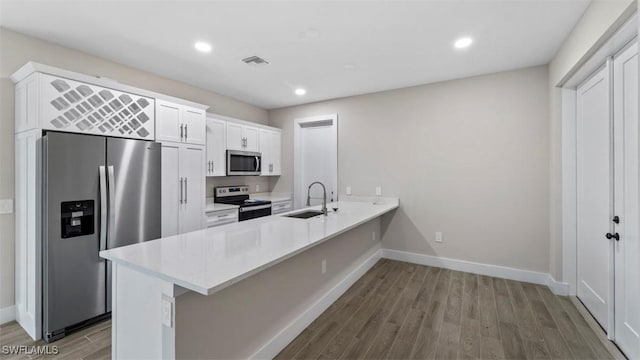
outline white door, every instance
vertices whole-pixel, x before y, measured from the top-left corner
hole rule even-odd
[[[226,139],[227,149],[238,150],[244,150],[243,130],[243,126],[235,123],[227,122],[226,125]]]
[[[294,207],[298,209],[306,206],[307,194],[309,185],[317,181],[325,185],[328,202],[337,200],[337,115],[330,115],[326,117],[318,117],[296,120],[294,147]],[[313,185],[310,194],[311,198],[310,205],[322,204],[323,190],[320,185]]]
[[[162,195],[161,202],[162,206],[161,215],[162,220],[161,227],[161,233],[163,237],[175,235],[179,233],[179,219],[180,197],[181,188],[179,172],[180,144],[176,143],[162,143],[161,176],[161,191]]]
[[[640,230],[639,226],[640,216],[639,170],[638,125],[638,48],[636,43],[620,54],[614,61],[614,108],[615,180],[615,215],[619,217],[619,224],[614,227],[620,238],[615,244],[615,341],[629,359],[640,359]]]
[[[207,139],[206,143],[207,153],[207,176],[226,176],[226,129],[226,121],[214,119],[209,117],[207,120]]]
[[[166,102],[160,100],[156,100],[156,139],[160,141],[182,142],[181,133],[181,126],[182,122],[181,115],[181,109],[179,105]]]
[[[205,157],[205,152],[204,147],[187,145],[184,145],[180,152],[180,175],[183,179],[183,201],[181,205],[180,222],[180,233],[183,233],[202,229],[203,225],[204,207],[205,198],[204,189],[205,175],[204,171]]]
[[[244,129],[245,146],[244,150],[249,151],[255,151],[255,152],[259,151],[259,129],[254,127],[249,126],[245,126]]]
[[[612,182],[611,177],[611,165],[609,98],[609,64],[577,88],[577,271],[578,275],[577,296],[584,304],[603,328],[610,329],[610,313],[612,280],[611,275],[612,244],[605,236],[610,230]]]
[[[184,108],[182,121],[183,121],[185,127],[184,130],[184,141],[191,144],[205,145],[206,141],[206,136],[205,132],[206,124],[206,116],[204,111],[202,110],[191,108]]]

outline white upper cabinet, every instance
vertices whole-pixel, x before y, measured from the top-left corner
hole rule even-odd
[[[260,151],[262,154],[262,168],[261,175],[266,176],[270,176],[281,175],[281,133],[279,130],[259,129],[259,137]]]
[[[206,176],[226,176],[226,121],[217,119],[213,117],[208,117],[206,121],[206,145],[207,153]]]
[[[156,100],[156,139],[159,141],[166,141],[186,143],[200,145],[204,145],[205,141],[206,133],[205,129],[206,125],[206,115],[204,110],[198,109],[183,105],[177,104],[162,100]]]
[[[259,151],[259,128],[238,123],[231,122],[227,122],[226,129],[227,145],[227,149],[233,150],[252,151]]]

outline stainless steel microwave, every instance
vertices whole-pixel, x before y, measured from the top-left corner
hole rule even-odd
[[[261,153],[257,152],[252,152],[232,150],[227,150],[227,168],[226,175],[261,175]]]

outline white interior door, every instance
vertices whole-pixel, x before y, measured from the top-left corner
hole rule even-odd
[[[577,296],[584,304],[604,329],[611,329],[610,314],[612,279],[612,244],[605,236],[611,229],[612,170],[610,129],[609,78],[609,65],[606,66],[577,88],[577,239]]]
[[[640,253],[639,235],[640,209],[639,179],[638,116],[638,48],[637,43],[621,53],[614,61],[614,98],[615,190],[615,213],[619,218],[619,224],[615,225],[615,230],[621,238],[615,244],[615,341],[628,358],[633,359],[640,358]]]
[[[312,118],[308,120],[302,119],[297,122],[295,148],[294,154],[296,158],[294,162],[296,167],[294,176],[295,190],[294,199],[296,208],[301,208],[306,206],[307,193],[309,185],[317,181],[325,185],[327,194],[327,202],[337,201],[337,116],[328,119],[324,117]],[[317,205],[322,203],[323,191],[321,186],[315,185],[310,191],[311,205]]]

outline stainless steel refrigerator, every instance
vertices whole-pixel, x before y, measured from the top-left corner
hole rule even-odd
[[[48,342],[59,339],[69,332],[107,316],[111,310],[111,265],[97,254],[102,250],[159,238],[161,234],[161,148],[159,143],[147,141],[65,133],[49,132],[42,137],[43,210],[42,214],[43,306],[43,338]]]

